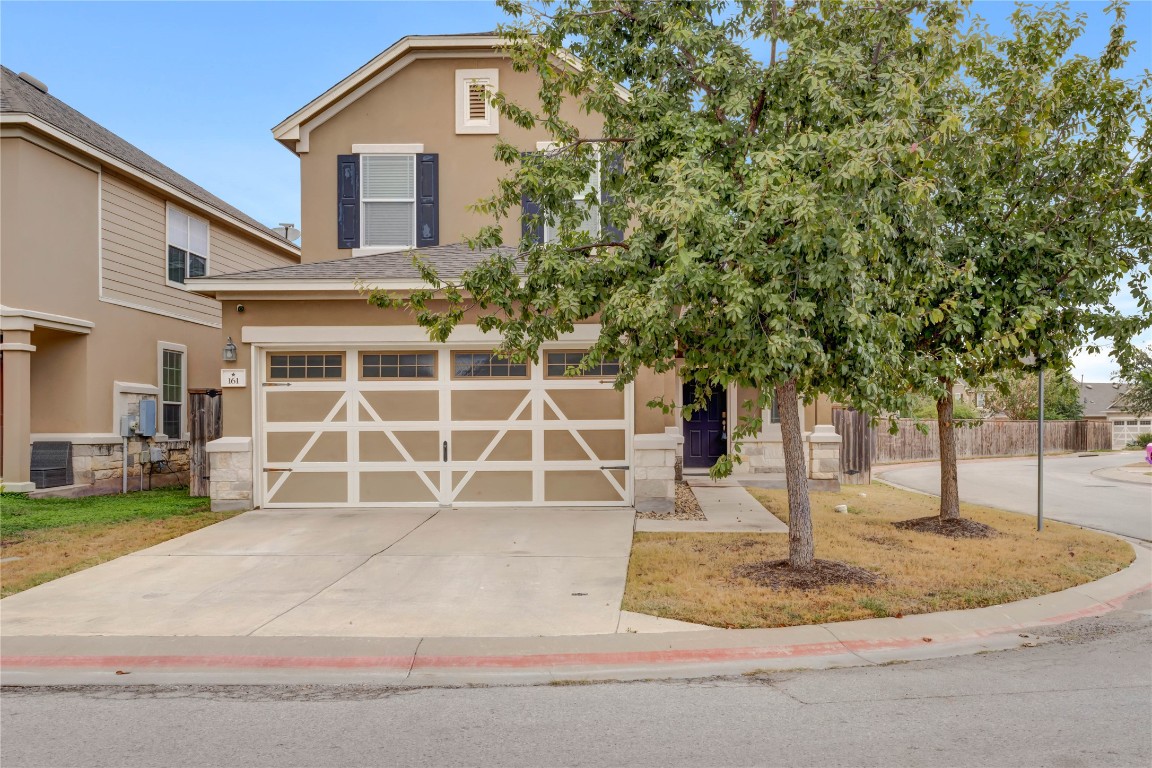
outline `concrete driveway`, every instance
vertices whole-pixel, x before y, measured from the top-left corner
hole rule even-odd
[[[1130,481],[1117,468],[1142,460],[1143,452],[1120,452],[1088,455],[1045,456],[1045,514],[1046,518],[1111,532],[1152,542],[1152,486],[1141,482],[1142,477],[1130,472]],[[964,501],[1031,515],[1036,515],[1036,457],[1019,459],[967,460],[958,463],[960,497]],[[939,494],[940,473],[938,461],[919,464],[873,468],[873,475],[889,482],[935,495]]]
[[[288,510],[257,510],[4,599],[0,605],[2,635],[441,637],[603,634],[617,632],[634,521],[633,509]]]

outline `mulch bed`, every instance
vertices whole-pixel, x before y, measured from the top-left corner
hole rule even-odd
[[[931,516],[892,523],[898,529],[935,534],[956,539],[981,539],[998,537],[999,532],[990,526],[971,520],[962,518],[946,519],[936,516]]]
[[[863,585],[867,586],[879,584],[883,581],[883,577],[864,569],[841,562],[816,559],[812,567],[807,569],[795,569],[790,566],[787,560],[763,561],[741,565],[733,570],[733,576],[746,578],[760,585],[779,590],[791,589],[806,590],[814,590],[829,586],[843,584]]]
[[[637,512],[636,516],[643,519],[666,520],[688,520],[703,521],[707,520],[694,493],[689,485],[684,482],[678,482],[676,486],[675,509],[669,513],[645,512]]]

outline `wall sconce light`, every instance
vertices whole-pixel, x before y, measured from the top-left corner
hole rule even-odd
[[[222,356],[223,360],[227,362],[235,362],[237,359],[237,348],[230,336],[229,336],[226,344],[223,349]]]

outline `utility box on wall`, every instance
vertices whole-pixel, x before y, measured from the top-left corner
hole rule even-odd
[[[155,399],[149,397],[141,399],[139,406],[139,422],[137,434],[144,437],[152,437],[156,434],[157,412],[157,403]]]

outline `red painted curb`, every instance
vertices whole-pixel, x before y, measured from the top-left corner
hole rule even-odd
[[[1089,616],[1105,614],[1118,609],[1125,599],[1152,588],[1151,582],[1095,606],[1043,619],[954,635],[846,641],[775,646],[645,651],[590,652],[471,656],[451,655],[421,657],[403,656],[360,656],[338,657],[240,655],[69,655],[65,656],[31,655],[7,656],[0,659],[0,668],[10,670],[20,669],[79,668],[98,670],[123,669],[332,669],[373,669],[403,671],[466,669],[544,670],[553,667],[620,667],[648,665],[706,663],[816,657],[921,647],[930,642],[938,646],[1015,631],[1028,626],[1057,624]]]

